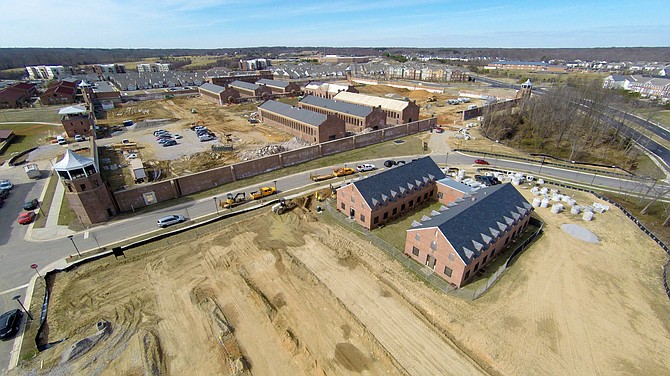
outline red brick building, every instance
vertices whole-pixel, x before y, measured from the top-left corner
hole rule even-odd
[[[510,241],[527,227],[533,208],[516,189],[512,184],[497,185],[481,189],[475,192],[463,193],[463,189],[457,189],[458,183],[446,179],[437,183],[443,193],[439,201],[446,204],[440,212],[433,212],[431,217],[422,219],[422,223],[415,221],[412,228],[407,230],[405,252],[407,256],[435,271],[437,275],[459,288],[469,281],[480,269],[485,267],[509,245]],[[455,197],[455,201],[449,202],[445,201]]]
[[[22,82],[21,83],[17,83],[0,90],[0,108],[6,109],[9,108],[19,108],[31,104],[31,98],[37,96],[37,90],[36,85]]]
[[[226,86],[233,82],[238,80],[251,83],[255,83],[261,79],[273,79],[273,75],[271,71],[267,70],[253,71],[237,71],[221,73],[218,73],[213,69],[207,72],[210,74],[214,74],[206,76],[206,81],[213,84],[221,86]]]
[[[79,82],[59,81],[51,86],[40,96],[40,100],[43,105],[59,105],[75,103],[75,99],[78,91],[77,84]]]
[[[386,115],[380,107],[368,107],[346,102],[340,102],[335,100],[308,95],[299,102],[299,107],[324,114],[336,116],[344,121],[346,130],[350,132],[360,132],[367,128],[374,130],[385,128],[387,127],[386,120]]]
[[[222,105],[228,103],[236,103],[240,98],[240,93],[236,90],[232,88],[227,88],[209,83],[205,83],[199,87],[198,90],[202,98],[208,99],[213,101]]]
[[[272,98],[273,93],[271,88],[264,86],[237,80],[230,83],[229,87],[239,92],[242,98],[262,98],[267,99]]]
[[[310,143],[320,143],[341,138],[345,136],[345,126],[344,121],[332,115],[326,115],[295,107],[279,102],[269,100],[258,107],[258,112],[260,121],[276,127],[288,133],[301,138]]]
[[[391,221],[414,209],[414,207],[430,200],[436,200],[437,192],[435,181],[445,178],[445,175],[430,157],[424,157],[417,160],[385,171],[351,183],[337,190],[337,209],[354,220],[367,229],[372,229]]]
[[[92,117],[84,106],[72,106],[61,109],[58,114],[61,115],[61,122],[69,138],[78,135],[86,136],[90,135],[91,129],[94,125],[94,121]]]
[[[398,100],[348,92],[340,92],[332,98],[338,101],[342,101],[368,107],[380,107],[387,116],[386,124],[398,125],[419,120],[419,107],[415,101],[408,101]]]
[[[315,82],[311,82],[305,86],[304,91],[305,95],[312,95],[318,97],[324,98],[331,99],[340,92],[345,92],[358,93],[358,90],[354,86],[350,85],[345,85],[330,83]]]
[[[300,87],[298,84],[291,82],[275,80],[265,79],[261,79],[254,83],[258,84],[256,85],[266,86],[271,89],[272,93],[281,95],[296,96],[301,92]]]

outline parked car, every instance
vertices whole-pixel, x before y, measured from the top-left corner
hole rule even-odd
[[[395,165],[395,161],[391,160],[387,160],[384,162],[384,166],[388,168],[389,168]]]
[[[15,309],[4,313],[0,316],[0,339],[5,340],[10,338],[18,332],[22,321],[23,313],[19,309]]]
[[[167,141],[162,143],[163,147],[167,147],[177,145],[177,142],[174,140],[167,140]]]
[[[156,141],[160,144],[163,144],[168,142],[175,141],[169,138],[161,138],[163,139],[159,139]]]
[[[363,164],[356,166],[356,168],[359,172],[371,171],[376,169],[376,166],[372,164]]]
[[[24,225],[30,224],[35,218],[36,216],[35,212],[31,211],[30,211],[20,214],[17,220],[18,223]]]
[[[196,135],[200,136],[206,134],[210,134],[212,133],[208,130],[198,130],[200,131],[196,131]]]
[[[183,136],[179,134],[175,134],[174,137],[175,139],[179,139],[183,138]]]
[[[444,129],[443,128],[438,126],[438,127],[435,128],[435,133],[443,133],[444,131]]]
[[[75,135],[74,139],[75,139],[76,142],[80,142],[85,141],[85,138],[83,136],[79,135]]]
[[[0,199],[5,199],[9,194],[9,189],[0,189]]]
[[[205,134],[200,136],[199,135],[200,142],[204,142],[216,139],[212,135],[208,134]]]
[[[8,180],[4,180],[0,181],[0,189],[5,190],[10,190],[13,188],[13,184]]]
[[[204,126],[196,126],[192,128],[195,131],[206,130],[208,129]]]
[[[161,228],[164,228],[175,224],[184,222],[186,219],[184,216],[180,215],[170,215],[161,218],[157,220],[157,226]]]
[[[136,153],[131,153],[125,158],[130,159],[136,159],[138,156],[138,154]]]
[[[487,160],[481,159],[477,159],[473,162],[476,164],[485,165],[489,165],[489,162],[485,161]]]
[[[27,201],[23,204],[23,209],[26,210],[32,210],[36,209],[39,204],[39,202],[37,198]]]
[[[153,135],[156,136],[159,134],[164,133],[168,133],[168,131],[161,129],[155,131],[154,130]]]

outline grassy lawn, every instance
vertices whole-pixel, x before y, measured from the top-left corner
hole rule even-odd
[[[670,127],[670,110],[656,109],[640,109],[635,111],[639,116],[645,119],[648,119],[653,122],[659,122],[667,127]]]
[[[51,175],[47,184],[45,196],[40,204],[40,215],[38,215],[34,223],[34,228],[44,228],[46,223],[47,218],[49,214],[50,208],[52,203],[55,190],[59,180],[56,175]]]
[[[34,123],[20,124],[5,123],[0,125],[0,129],[9,129],[13,130],[16,136],[9,147],[2,153],[0,155],[6,156],[10,156],[15,153],[37,146],[42,145],[46,142],[46,138],[55,134],[62,130],[62,128],[46,124],[36,124]]]
[[[68,226],[68,228],[74,231],[79,231],[85,228],[79,219],[76,214],[70,207],[68,200],[64,197],[61,204],[57,225],[62,226]]]
[[[60,124],[60,116],[58,115],[58,111],[65,106],[47,106],[43,107],[14,109],[6,109],[0,110],[0,122],[39,122],[56,123]]]
[[[398,219],[388,224],[383,227],[372,230],[373,233],[395,247],[399,250],[404,250],[405,244],[406,230],[410,228],[413,221],[419,221],[425,215],[430,216],[430,214],[433,210],[437,211],[442,205],[441,203],[434,201],[429,201],[429,206],[420,205],[419,210],[415,210],[407,213]]]

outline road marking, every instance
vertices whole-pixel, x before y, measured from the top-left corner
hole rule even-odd
[[[87,232],[84,232],[83,239],[88,239],[89,235],[89,231],[85,231]]]
[[[25,284],[25,285],[18,286],[14,288],[10,289],[0,292],[0,295],[8,294],[9,293],[26,288],[30,285],[29,284]]]

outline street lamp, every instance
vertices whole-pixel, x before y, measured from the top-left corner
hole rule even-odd
[[[445,163],[448,169],[448,158],[449,154],[447,151],[446,156]]]
[[[277,185],[277,181],[275,180],[273,180],[275,190],[276,192]]]
[[[72,243],[79,257],[82,257],[81,253],[79,252],[78,248],[75,243],[73,239],[73,235],[66,236]]]
[[[217,200],[217,197],[213,197],[214,202],[217,216],[219,215]]]
[[[540,168],[538,172],[538,176],[540,174],[545,160],[545,156],[543,156],[542,159]]]
[[[27,315],[28,316],[30,320],[31,320],[35,319],[33,317],[20,300],[21,295],[17,295],[12,298],[12,299],[17,301],[18,303]]]
[[[590,184],[592,188],[594,182],[597,175],[597,172],[595,172],[592,180]]]

